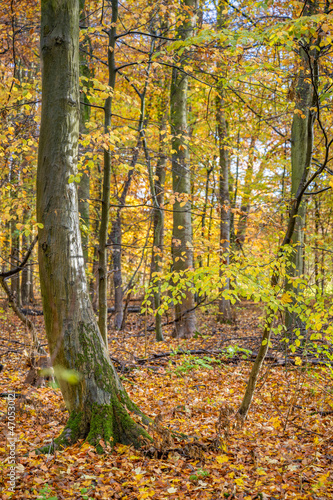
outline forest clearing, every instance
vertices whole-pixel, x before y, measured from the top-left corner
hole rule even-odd
[[[330,1],[240,0],[183,0],[148,2],[125,0],[14,0],[0,3],[0,138],[0,414],[1,498],[54,500],[71,499],[281,499],[329,499],[333,497],[333,384],[333,276],[332,239],[333,197],[332,70],[333,8]]]

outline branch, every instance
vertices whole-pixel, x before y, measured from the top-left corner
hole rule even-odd
[[[9,305],[13,310],[14,312],[26,327],[30,330],[32,337],[32,342],[34,349],[43,354],[46,354],[46,352],[39,342],[34,326],[30,319],[25,316],[18,306],[15,300],[14,296],[11,291],[3,276],[0,276],[0,284],[6,294],[8,298]],[[34,241],[37,242],[37,236]]]
[[[132,31],[130,30],[126,32],[115,36],[115,39],[121,38],[130,34],[133,34],[147,36],[164,40],[169,41],[175,41],[179,40],[175,38],[170,38],[159,35],[158,35],[151,33],[146,33],[138,31]]]
[[[232,87],[228,86],[227,85],[227,89],[234,93],[247,107],[251,112],[255,114],[260,120],[265,121],[266,124],[270,127],[279,135],[284,138],[286,138],[286,136],[275,127],[268,122],[268,119],[267,119],[260,117],[259,116],[257,112],[237,93]],[[289,139],[288,139],[289,141],[291,140]]]
[[[23,269],[27,262],[38,239],[38,236],[36,236],[28,249],[26,254],[24,258],[20,264],[16,267],[12,269],[9,271],[0,273],[0,278],[6,279],[7,278],[12,276],[18,273]]]
[[[308,195],[308,196],[312,195],[316,195],[320,193],[324,192],[331,189],[331,187],[327,187],[325,188],[324,188],[315,192],[304,192],[304,195]]]
[[[96,108],[105,111],[105,110],[104,106],[96,105],[81,101],[80,100],[80,104],[90,107]]]

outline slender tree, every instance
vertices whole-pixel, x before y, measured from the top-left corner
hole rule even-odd
[[[309,169],[311,164],[313,145],[313,128],[315,117],[313,110],[315,106],[315,93],[314,86],[311,81],[310,74],[317,82],[318,78],[318,52],[316,46],[308,47],[304,47],[300,45],[300,68],[298,76],[295,95],[295,107],[292,124],[291,135],[291,196],[292,200],[295,198],[298,187],[302,179]],[[289,261],[288,272],[288,277],[286,281],[286,290],[292,290],[294,294],[297,294],[297,287],[294,287],[290,279],[304,274],[304,237],[306,210],[306,201],[303,200],[299,209],[292,238],[292,247]],[[294,312],[290,313],[286,310],[286,326],[290,335],[294,327],[305,327]],[[318,12],[317,0],[310,0],[306,2],[304,9],[304,16],[310,16]]]
[[[188,91],[188,77],[187,73],[175,67],[172,73],[170,100],[171,115],[170,120],[172,136],[172,175],[173,191],[175,195],[175,202],[173,208],[172,259],[173,257],[173,270],[180,273],[192,268],[193,264],[191,205],[190,197],[191,193],[191,174],[189,158],[187,109]],[[173,335],[179,338],[190,338],[195,331],[196,319],[194,308],[194,297],[188,286],[184,292],[185,296],[180,303],[176,304],[175,311],[175,327]],[[184,40],[193,35],[196,17],[197,0],[184,0],[182,15],[183,20],[178,29],[178,37]],[[184,66],[189,54],[184,51],[177,61],[177,66]]]
[[[88,255],[90,216],[89,204],[90,188],[90,173],[88,167],[86,167],[82,174],[78,190],[79,200],[79,210],[81,221],[81,233],[84,257],[87,264],[88,259]],[[80,76],[87,78],[91,77],[92,75],[90,60],[90,42],[89,38],[86,34],[80,45]],[[87,134],[86,123],[90,120],[91,112],[91,108],[89,105],[89,101],[85,93],[81,91],[80,122],[80,134],[84,135]],[[86,28],[89,23],[89,18],[87,18],[85,7],[85,0],[80,0],[80,25],[85,28]]]
[[[99,328],[106,345],[107,345],[107,281],[108,271],[107,273],[108,255],[107,246],[109,219],[110,201],[111,165],[112,158],[110,148],[104,148],[104,168],[103,175],[102,204],[101,219],[99,235],[99,247],[98,251],[99,255],[99,285],[98,289],[99,295],[99,313],[98,320]],[[111,26],[108,31],[108,83],[110,91],[113,92],[115,87],[116,79],[115,54],[116,32],[116,25],[118,18],[118,0],[111,0],[112,11],[111,22]],[[111,125],[112,94],[110,94],[105,101],[104,110],[104,130],[105,134],[109,134]]]
[[[220,276],[223,277],[223,265],[229,265],[230,255],[230,207],[229,184],[229,158],[227,146],[228,131],[227,130],[227,121],[225,115],[225,101],[223,83],[222,79],[226,71],[220,64],[219,72],[218,93],[216,99],[216,117],[219,155],[219,187],[220,217]],[[219,320],[230,323],[232,319],[230,300],[222,297],[219,302]],[[225,16],[223,13],[227,4],[223,0],[220,0],[218,6],[218,29],[221,30],[225,24]],[[222,290],[229,290],[229,279],[227,278]]]

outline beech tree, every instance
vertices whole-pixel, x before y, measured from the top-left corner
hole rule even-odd
[[[128,415],[126,408],[138,414],[147,422],[145,417],[129,398],[122,386],[111,362],[97,324],[89,298],[79,225],[77,185],[69,182],[70,176],[77,175],[77,163],[80,107],[79,98],[79,0],[43,0],[41,4],[41,48],[42,70],[42,112],[38,159],[37,188],[37,215],[40,225],[38,237],[39,241],[39,259],[41,288],[46,331],[51,358],[70,417],[62,434],[55,442],[56,447],[65,446],[84,437],[100,451],[108,444],[118,442],[140,446],[143,438],[149,438],[147,432]],[[75,384],[66,374],[74,372]]]
[[[182,272],[193,267],[192,229],[190,196],[191,192],[191,174],[189,160],[187,110],[188,74],[180,69],[173,68],[170,98],[171,115],[170,120],[172,137],[172,169],[173,191],[176,196],[174,205],[173,216],[172,252],[174,272]],[[185,296],[182,301],[177,303],[175,309],[175,325],[174,336],[181,338],[188,338],[192,336],[195,330],[194,296],[188,287],[184,292]],[[178,31],[179,37],[184,40],[192,36],[195,22],[195,16],[196,0],[185,0],[183,5],[187,8]],[[178,65],[184,66],[186,58],[184,54],[179,58]]]
[[[223,276],[222,263],[229,265],[230,243],[230,206],[229,183],[229,167],[230,159],[228,153],[226,141],[227,141],[227,123],[224,110],[225,102],[222,79],[226,72],[226,68],[219,64],[219,78],[221,79],[218,85],[218,94],[216,98],[216,112],[217,132],[219,155],[219,166],[220,170],[219,177],[219,195],[221,208],[220,231],[220,261],[221,265],[220,272]],[[219,303],[219,317],[220,321],[231,322],[232,318],[230,300],[222,297]],[[218,29],[221,30],[225,23],[225,17],[223,14],[225,7],[225,2],[220,0],[217,9],[217,19]],[[229,279],[227,279],[223,290],[229,290]]]
[[[293,117],[291,132],[291,196],[293,200],[296,196],[297,190],[304,177],[306,177],[311,165],[313,150],[313,130],[316,114],[316,96],[313,83],[318,84],[318,64],[319,50],[318,40],[314,40],[312,47],[301,45],[299,50],[301,67],[298,75],[295,96],[295,111]],[[306,210],[306,201],[303,199],[299,209],[292,238],[292,247],[289,261],[289,265],[286,289],[292,291],[297,294],[297,287],[294,287],[290,278],[300,277],[304,272],[304,237]],[[296,314],[286,311],[286,326],[290,334],[293,328],[303,326]],[[317,2],[309,0],[304,7],[304,16],[310,16],[318,12]],[[314,80],[312,83],[310,76],[311,73]]]

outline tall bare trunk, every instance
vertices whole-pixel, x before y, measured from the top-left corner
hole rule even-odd
[[[230,257],[230,207],[229,184],[229,160],[227,146],[226,142],[228,137],[227,124],[224,107],[224,90],[221,80],[218,85],[218,94],[216,98],[216,115],[219,155],[219,166],[220,170],[219,177],[219,188],[220,218],[220,275],[223,279],[223,265],[228,266]],[[219,321],[231,323],[232,319],[230,300],[223,297],[219,301]],[[225,18],[223,12],[225,8],[225,4],[224,0],[220,0],[218,6],[218,28],[221,30],[225,23]],[[225,283],[221,291],[229,290],[229,278],[225,278]],[[220,79],[226,71],[220,68]]]
[[[117,330],[121,329],[123,318],[123,299],[122,276],[122,235],[121,212],[119,209],[116,216],[112,222],[112,226],[110,238],[112,245],[112,258],[113,268],[112,272],[113,276],[114,292],[115,314],[114,325]]]
[[[89,214],[90,178],[90,173],[88,168],[86,165],[84,171],[83,171],[78,190],[79,202],[79,210],[81,222],[81,233],[84,257],[86,263],[88,262],[89,244],[89,233],[90,219]],[[80,75],[88,78],[92,76],[92,73],[90,69],[90,41],[88,36],[86,35],[80,45]],[[84,135],[87,133],[86,124],[90,119],[91,111],[87,97],[85,93],[81,90],[80,123],[80,134]],[[86,27],[89,23],[89,19],[86,14],[85,5],[85,0],[79,0],[80,4],[80,24],[82,24]]]
[[[107,243],[108,235],[110,200],[111,164],[111,150],[108,148],[104,148],[104,166],[102,196],[102,202],[101,221],[99,235],[99,311],[98,322],[101,334],[107,346],[107,293],[108,269],[107,271],[108,258]],[[111,91],[115,89],[116,73],[115,57],[116,35],[116,25],[118,18],[118,0],[111,0],[112,10],[111,26],[108,31],[108,62],[109,78],[108,83]],[[111,120],[112,95],[110,95],[105,102],[104,111],[105,115],[104,124],[104,131],[106,135],[110,132]]]
[[[314,98],[314,90],[309,75],[311,71],[316,79],[318,70],[317,63],[317,51],[313,48],[308,53],[301,47],[300,52],[301,59],[300,64],[302,69],[299,71],[295,97],[295,108],[293,118],[291,133],[291,200],[295,198],[298,187],[305,173],[309,170],[312,158],[313,140],[313,127],[315,116],[312,109],[315,105]],[[304,256],[304,238],[306,207],[306,202],[302,201],[297,215],[294,232],[292,238],[292,249],[289,260],[288,273],[289,278],[293,278],[303,274]],[[285,321],[288,332],[291,336],[293,328],[303,328],[304,326],[299,319],[297,314],[286,311],[286,316]],[[304,9],[304,15],[309,16],[317,13],[317,6],[316,2],[309,0]],[[286,290],[292,291],[295,295],[299,290],[293,286],[292,280],[287,278],[286,283]]]
[[[191,174],[189,158],[188,137],[187,103],[188,85],[188,77],[186,73],[174,68],[172,75],[171,91],[170,95],[172,143],[172,165],[173,191],[176,196],[176,200],[173,207],[173,223],[172,246],[173,270],[178,273],[193,268],[191,205],[190,197],[191,193]],[[195,330],[196,318],[194,309],[194,297],[189,287],[184,290],[185,298],[175,306],[175,327],[173,335],[178,338],[188,338],[192,336]],[[181,39],[185,40],[193,34],[195,23],[196,0],[184,0],[183,4],[185,8],[183,14],[184,19],[178,29],[178,34]],[[184,66],[189,53],[185,51],[177,62],[177,66]]]
[[[11,223],[11,267],[13,268],[17,266],[19,262],[20,258],[20,236],[19,232],[16,228],[16,220],[12,220]],[[20,286],[20,275],[18,274],[11,277],[11,292],[14,297],[16,302],[19,307],[21,303]]]
[[[26,306],[29,302],[30,296],[30,288],[29,271],[29,267],[27,266],[22,270],[21,275],[21,304]],[[25,254],[30,244],[30,236],[26,236],[23,232],[22,237],[22,250]]]
[[[165,137],[167,121],[167,112],[168,100],[165,94],[167,87],[164,83],[163,93],[159,103],[158,113],[159,133],[159,153],[156,165],[154,180],[151,178],[151,184],[153,183],[152,195],[154,198],[153,221],[153,244],[150,274],[152,280],[156,281],[156,277],[154,278],[154,273],[160,274],[163,255],[164,225],[164,213],[163,209],[164,199],[164,188],[166,173],[166,161],[167,159],[164,142],[163,141]],[[156,341],[164,341],[162,330],[162,316],[156,313],[155,323]],[[154,302],[155,310],[158,310],[161,304],[160,286],[159,282],[154,286],[157,288],[154,292]]]
[[[297,91],[298,95],[297,105],[302,112],[294,115],[292,135],[292,165],[303,166],[302,175],[295,176],[293,187],[293,195],[285,237],[278,251],[277,260],[284,256],[286,245],[291,245],[300,234],[296,231],[299,226],[299,221],[303,216],[303,197],[306,189],[324,169],[330,156],[330,144],[326,139],[325,144],[326,149],[324,162],[308,180],[312,153],[313,135],[313,127],[318,103],[314,98],[315,91],[318,87],[318,80],[317,65],[319,52],[314,47],[316,41],[310,41],[305,52],[303,48],[300,48],[303,68],[300,72]],[[259,373],[270,345],[271,333],[276,314],[275,304],[267,306],[264,330],[260,347],[255,361],[252,366],[247,386],[238,414],[244,420],[249,410],[253,397]],[[272,295],[276,296],[280,287],[278,285],[280,280],[279,267],[277,264],[272,270],[271,281]],[[317,11],[316,3],[309,0],[304,9],[304,15],[310,15]],[[293,259],[297,259],[298,246],[292,254]],[[295,119],[296,115],[300,115],[301,121]],[[311,68],[308,62],[311,61]],[[298,184],[295,183],[298,178]],[[303,160],[303,164],[299,163]]]
[[[245,240],[249,211],[250,213],[250,206],[251,196],[253,185],[253,173],[254,151],[256,138],[256,134],[252,135],[249,150],[248,160],[247,167],[244,180],[244,187],[242,200],[241,205],[241,214],[238,223],[236,241],[240,249],[242,249]]]

